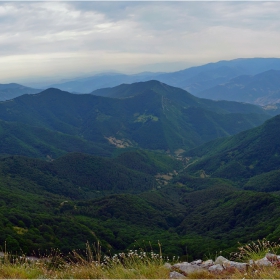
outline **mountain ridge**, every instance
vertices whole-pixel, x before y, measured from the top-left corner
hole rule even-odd
[[[29,87],[24,86],[20,84],[14,83],[10,83],[8,84],[0,84],[0,101],[4,101],[12,99],[25,94],[35,94],[43,90],[39,89],[36,89]]]
[[[89,93],[94,90],[109,87],[113,87],[125,83],[131,83],[155,79],[167,84],[185,89],[195,95],[196,95],[201,91],[219,84],[224,83],[237,76],[243,74],[254,75],[270,69],[280,70],[280,58],[238,58],[240,59],[228,60],[229,61],[224,60],[199,66],[195,66],[174,72],[166,73],[156,73],[148,74],[150,73],[128,75],[124,74],[104,75],[100,74],[90,77],[76,80],[64,83],[52,85],[51,86],[72,92]]]
[[[245,182],[252,177],[276,170],[280,170],[280,160],[278,156],[280,153],[279,131],[280,115],[278,115],[266,121],[263,125],[240,133],[229,138],[219,139],[201,146],[188,152],[188,156],[197,156],[202,158],[188,168],[192,172],[203,169],[207,174],[212,176],[230,179],[234,181],[243,181]]]
[[[0,103],[0,119],[11,122],[18,122],[33,126],[42,127],[73,136],[81,137],[85,140],[101,144],[108,144],[139,147],[173,152],[177,149],[186,149],[215,138],[233,134],[260,124],[270,117],[264,110],[254,105],[229,102],[219,102],[198,98],[179,88],[172,87],[156,81],[126,85],[126,92],[140,93],[128,98],[117,99],[86,94],[78,95],[52,88],[46,90],[35,95],[24,95],[7,102]]]
[[[279,191],[278,186],[272,186],[280,177],[278,169],[273,169],[278,163],[280,115],[268,120],[270,116],[261,108],[255,105],[224,101],[219,102],[195,97],[183,89],[172,87],[158,81],[129,85],[122,85],[120,89],[107,89],[103,91],[118,93],[118,98],[105,97],[86,94],[78,95],[52,88],[34,95],[24,95],[9,101],[0,103],[0,142],[13,150],[9,136],[21,141],[16,151],[29,151],[30,147],[39,152],[40,160],[16,155],[9,155],[10,150],[0,157],[0,218],[0,243],[6,244],[8,249],[14,252],[22,251],[27,253],[59,248],[64,255],[75,249],[84,249],[86,240],[92,244],[100,242],[105,253],[117,253],[121,250],[133,249],[144,239],[149,240],[152,247],[160,241],[168,255],[179,255],[185,258],[201,258],[207,250],[218,251],[236,247],[238,242],[246,242],[265,237],[275,240],[279,238],[279,225],[280,201],[275,192]],[[230,138],[221,138],[239,132],[244,131]],[[44,159],[51,152],[55,154],[52,158]],[[214,142],[197,146],[218,137]],[[262,124],[266,120],[264,124],[251,130],[246,129]],[[80,150],[72,154],[74,148]],[[261,182],[257,186],[253,180]],[[85,151],[95,154],[89,156]],[[196,148],[185,153],[189,148]]]
[[[250,103],[263,106],[271,104],[280,103],[280,70],[268,70],[268,71],[257,74],[253,76],[245,75],[236,77],[232,79],[228,82],[224,84],[218,85],[212,88],[206,89],[197,95],[203,98],[208,98],[216,100],[226,100]]]

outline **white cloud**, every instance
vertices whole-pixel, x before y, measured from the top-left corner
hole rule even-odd
[[[0,61],[6,65],[5,70],[1,74],[2,80],[11,80],[22,76],[43,75],[75,75],[82,72],[101,71],[114,69],[119,71],[144,70],[144,65],[159,65],[157,70],[170,71],[162,65],[173,65],[172,72],[177,62],[181,69],[184,62],[187,67],[224,59],[231,59],[241,57],[280,57],[280,51],[278,47],[280,43],[280,2],[228,2],[222,1],[212,2],[117,2],[58,2],[0,2]]]

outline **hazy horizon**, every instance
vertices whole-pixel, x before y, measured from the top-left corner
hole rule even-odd
[[[1,35],[0,55],[2,66],[0,83],[18,82],[24,84],[45,84],[107,72],[117,72],[127,74],[133,74],[143,72],[172,72],[217,61],[244,58],[262,57],[266,58],[271,57],[280,58],[280,51],[278,47],[280,40],[280,2],[198,1],[165,2],[159,1],[144,2],[130,1],[124,2],[120,1],[60,2],[0,2],[0,13]]]

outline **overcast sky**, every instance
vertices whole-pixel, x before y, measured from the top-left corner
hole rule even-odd
[[[111,2],[20,2],[0,2],[0,45],[1,75],[0,83],[40,79],[44,77],[48,80],[82,76],[98,72],[115,71],[126,73],[135,73],[145,71],[160,71],[169,72],[207,63],[244,57],[280,57],[280,2],[236,2],[231,1],[183,2],[164,2],[160,1],[148,2],[115,1]]]

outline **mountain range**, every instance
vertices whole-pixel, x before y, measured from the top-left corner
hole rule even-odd
[[[251,189],[268,192],[273,191],[280,191],[280,188],[275,178],[279,179],[280,161],[280,139],[279,141],[280,114],[266,121],[262,126],[245,131],[233,136],[223,139],[217,139],[187,152],[187,156],[198,157],[198,159],[189,166],[189,172],[196,172],[206,174],[207,176],[223,178],[238,182],[242,186],[246,186]]]
[[[50,85],[52,87],[71,92],[85,93],[89,93],[96,89],[116,86],[125,83],[144,82],[150,80],[157,80],[172,86],[182,88],[195,95],[199,96],[198,93],[202,91],[227,82],[231,79],[241,75],[253,75],[273,69],[276,70],[280,70],[280,58],[245,58],[243,59],[236,59],[228,61],[221,61],[193,67],[178,71],[169,73],[146,73],[131,75],[120,74],[116,73],[100,74],[90,77],[79,79],[58,84]]]
[[[102,95],[102,89],[117,86],[123,84],[130,84],[138,82],[145,82],[151,80],[157,80],[166,84],[184,89],[198,97],[216,100],[224,100],[250,103],[264,106],[274,104],[274,108],[269,107],[269,109],[279,112],[279,79],[280,63],[278,58],[251,58],[249,59],[238,59],[227,61],[222,61],[189,68],[180,71],[167,73],[157,73],[147,72],[131,75],[116,73],[110,73],[98,74],[90,77],[77,79],[59,84],[48,85],[47,88],[56,88],[73,93],[90,93],[94,91],[96,95]],[[24,94],[31,94],[40,92],[41,90],[30,88],[17,84],[2,84],[0,87],[0,101],[8,100]]]
[[[103,97],[87,94],[81,95],[73,94],[55,89],[49,89],[34,95],[24,95],[9,101],[0,103],[0,119],[7,122],[6,127],[11,127],[10,142],[15,144],[17,153],[24,155],[31,155],[25,152],[30,144],[35,141],[43,148],[46,157],[54,154],[55,150],[64,150],[69,151],[69,147],[75,144],[76,149],[71,151],[90,152],[101,154],[105,154],[105,150],[110,151],[114,147],[135,147],[156,150],[168,151],[172,153],[179,149],[185,150],[219,137],[229,136],[261,124],[270,117],[262,108],[253,105],[224,101],[215,101],[198,98],[181,89],[177,88],[155,81],[151,81],[128,85],[124,85],[107,90],[107,94],[121,91],[126,98],[113,98]],[[19,130],[26,134],[19,124],[24,124],[29,133],[29,138],[17,136]],[[17,152],[22,143],[22,153]],[[36,144],[32,147],[35,154]],[[8,136],[4,133],[3,136],[6,140]],[[10,143],[10,151],[14,149]],[[62,143],[68,138],[67,144]],[[41,133],[35,132],[39,128]],[[3,153],[8,153],[4,148]],[[58,143],[54,144],[57,138]],[[36,128],[32,132],[32,127]],[[56,148],[51,148],[52,144]]]
[[[7,84],[0,84],[0,101],[4,101],[26,94],[34,94],[38,93],[42,91],[41,89],[36,89],[28,87],[15,83],[11,83]]]
[[[33,94],[26,94],[0,103],[0,244],[6,244],[8,251],[39,254],[57,248],[65,254],[74,249],[83,250],[87,241],[92,244],[100,241],[104,253],[111,254],[129,249],[145,248],[147,240],[149,248],[155,248],[160,240],[165,255],[178,256],[185,260],[205,257],[205,252],[231,251],[242,243],[264,238],[274,241],[278,241],[280,230],[280,191],[278,183],[280,178],[279,141],[280,118],[276,111],[250,104],[230,101],[217,101],[196,97],[183,89],[153,80],[94,90],[87,94],[75,94],[52,88]],[[247,61],[237,60],[233,65],[237,70],[246,69]],[[263,60],[259,59],[252,72],[264,69]],[[210,73],[215,77],[214,65],[208,65]],[[249,79],[256,81],[256,72]],[[258,79],[263,85],[265,80]]]
[[[199,93],[198,96],[202,98],[207,98],[215,100],[227,100],[250,103],[263,106],[270,104],[280,103],[280,70],[268,70],[270,71],[263,72],[253,76],[247,75],[243,75],[232,79],[228,82],[205,90]]]

